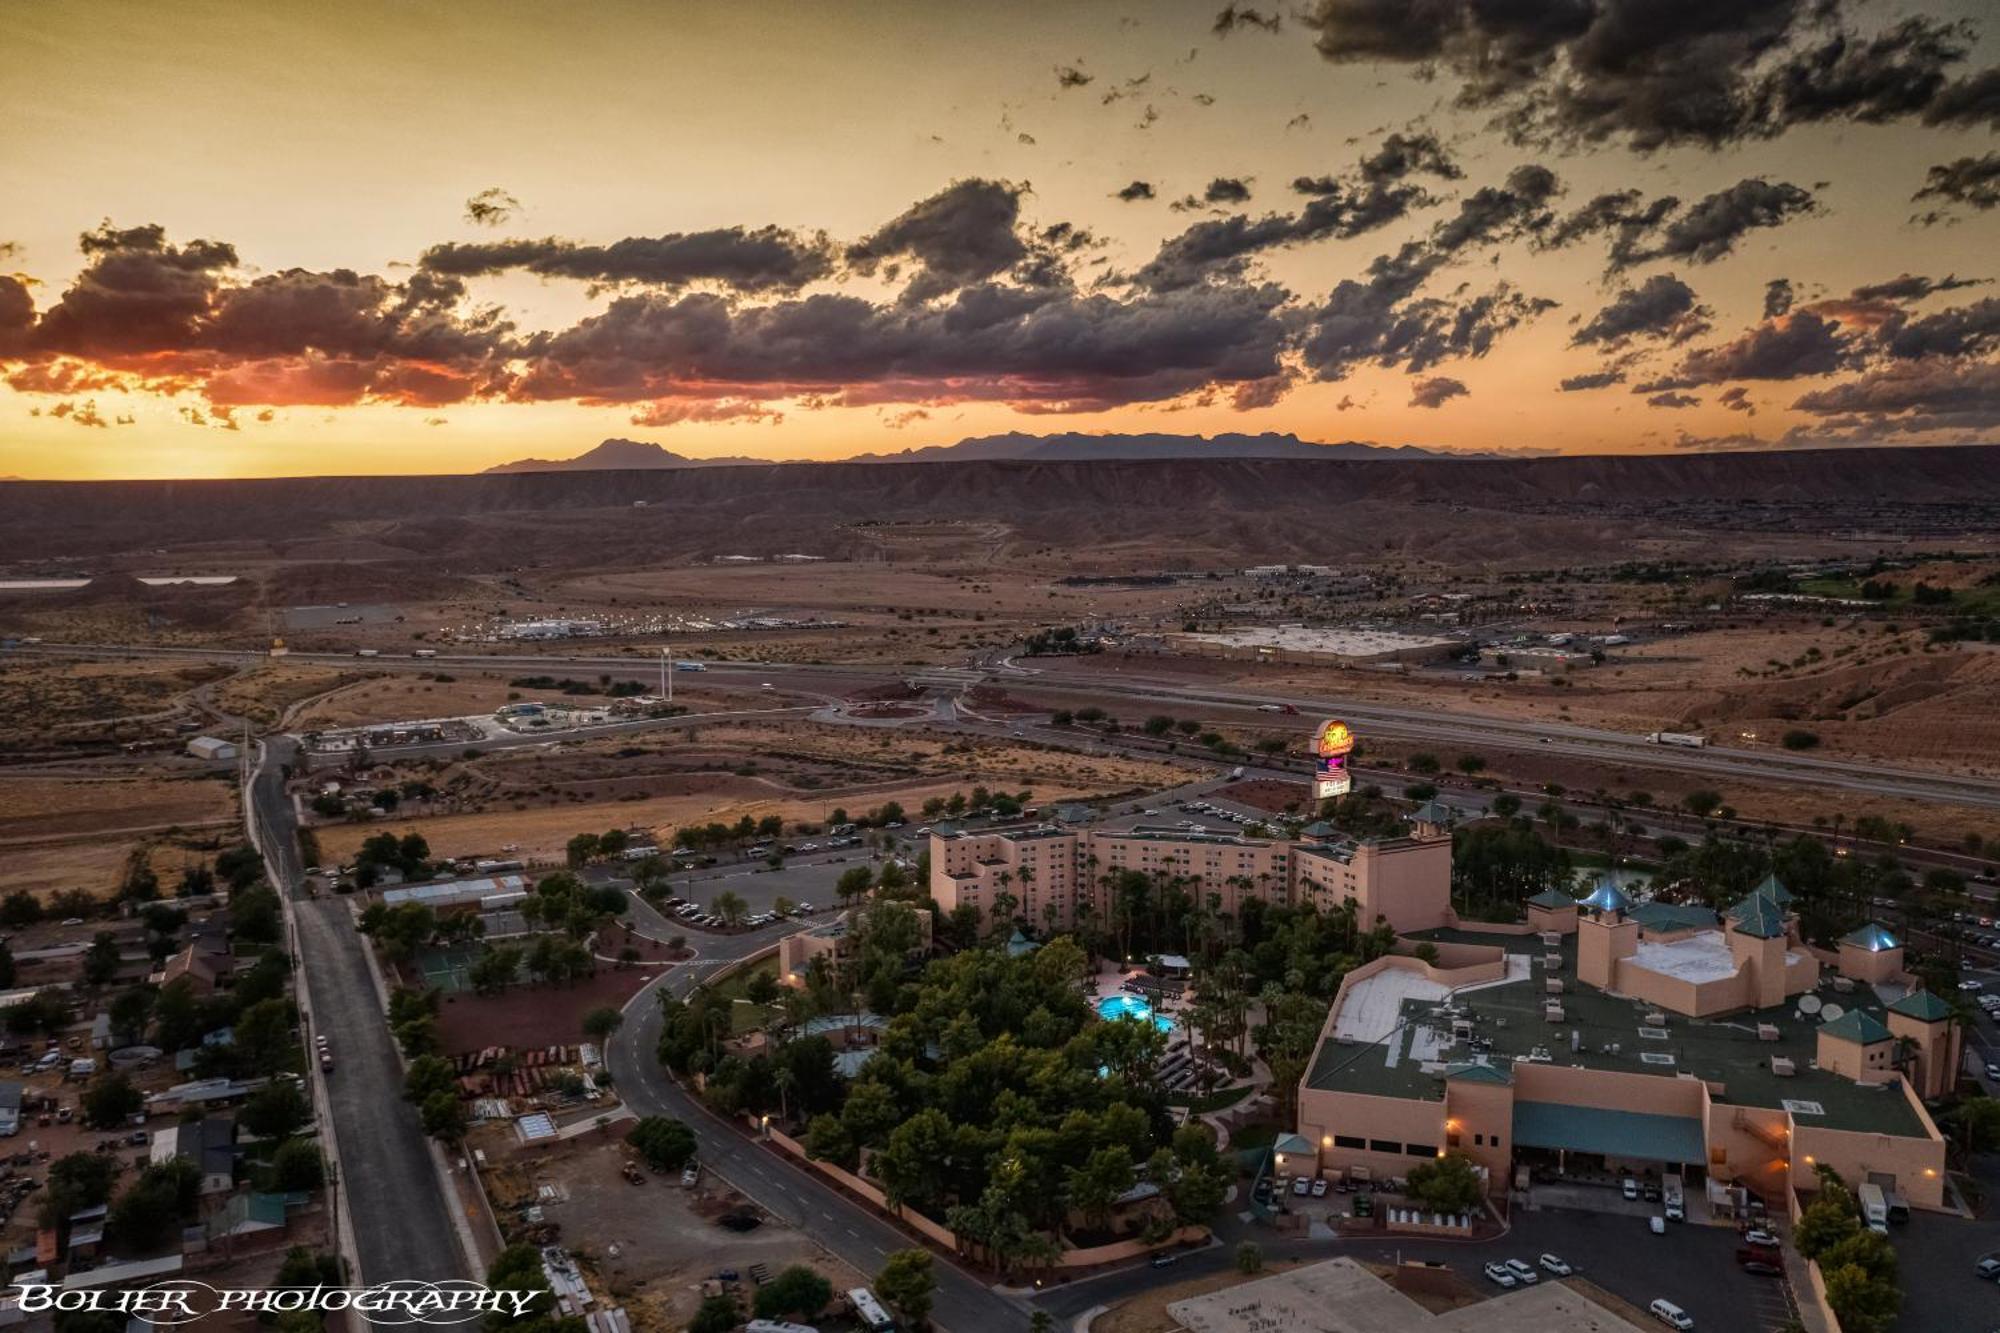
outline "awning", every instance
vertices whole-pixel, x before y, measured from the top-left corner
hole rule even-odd
[[[1706,1157],[1702,1122],[1693,1118],[1552,1103],[1517,1101],[1514,1106],[1513,1131],[1516,1146],[1594,1153],[1614,1157],[1675,1163],[1702,1163]]]

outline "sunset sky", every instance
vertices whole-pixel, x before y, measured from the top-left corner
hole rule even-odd
[[[1978,0],[1893,5],[1852,0],[1315,0],[1250,8],[1203,3],[432,4],[17,3],[5,6],[8,57],[0,97],[0,476],[72,478],[466,471],[525,456],[566,457],[618,435],[702,457],[836,458],[1008,431],[1258,431],[1470,450],[1617,452],[2000,440],[2000,98],[2000,17]]]

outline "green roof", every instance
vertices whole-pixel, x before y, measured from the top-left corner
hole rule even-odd
[[[1674,1163],[1699,1163],[1707,1160],[1703,1127],[1700,1119],[1593,1107],[1517,1100],[1513,1110],[1513,1137],[1517,1146],[1596,1153],[1612,1157]]]
[[[1888,1005],[1890,1011],[1926,1022],[1942,1021],[1952,1016],[1954,1011],[1945,1000],[1925,989],[1918,989]]]
[[[1526,900],[1529,905],[1551,909],[1573,908],[1577,906],[1577,900],[1569,894],[1555,889],[1549,889],[1535,895]]]
[[[1711,928],[1716,925],[1717,918],[1713,910],[1704,906],[1657,903],[1642,903],[1631,908],[1626,915],[1648,930],[1664,932],[1691,929]]]
[[[1773,898],[1760,894],[1754,894],[1730,910],[1730,915],[1737,929],[1747,935],[1767,939],[1781,937],[1785,932],[1785,915],[1783,909]]]
[[[1871,922],[1863,925],[1842,938],[1841,943],[1854,945],[1872,952],[1878,952],[1901,947],[1900,942],[1887,929],[1876,923]]]
[[[1450,1065],[1445,1071],[1445,1077],[1449,1080],[1462,1080],[1470,1082],[1500,1085],[1511,1085],[1512,1079],[1508,1072],[1490,1064],[1475,1062]]]
[[[1839,1018],[1821,1025],[1819,1032],[1865,1045],[1890,1040],[1892,1035],[1881,1020],[1862,1010],[1851,1010],[1842,1014]]]
[[[1789,905],[1793,901],[1793,896],[1778,879],[1775,874],[1770,874],[1753,889],[1753,895],[1770,897],[1781,906]]]

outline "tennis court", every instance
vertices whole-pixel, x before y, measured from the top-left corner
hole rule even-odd
[[[424,951],[418,954],[414,962],[425,986],[451,992],[470,990],[469,968],[479,955],[477,946],[458,946],[452,948]]]

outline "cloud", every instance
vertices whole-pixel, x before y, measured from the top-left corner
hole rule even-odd
[[[1144,180],[1135,180],[1115,193],[1115,197],[1126,202],[1150,200],[1156,197],[1155,187],[1149,182]]]
[[[1317,51],[1330,62],[1404,64],[1418,73],[1444,70],[1457,78],[1456,106],[1487,110],[1517,142],[1590,144],[1621,138],[1641,152],[1685,144],[1714,148],[1749,139],[1776,137],[1795,125],[1829,121],[1880,123],[1921,117],[1930,123],[1971,124],[2000,114],[2000,77],[1989,72],[1951,83],[1948,74],[1971,53],[1969,26],[1911,17],[1865,37],[1845,25],[1843,0],[1749,0],[1740,4],[1667,4],[1652,0],[1553,0],[1518,5],[1474,0],[1315,0],[1302,19],[1314,32]]]
[[[1701,399],[1697,396],[1674,391],[1666,391],[1647,398],[1648,405],[1657,408],[1681,408],[1699,405]]]
[[[637,426],[661,428],[684,423],[768,422],[775,424],[783,420],[783,412],[771,409],[754,400],[726,398],[722,399],[661,399],[642,404],[630,414],[630,423]]]
[[[1605,344],[1616,348],[1632,338],[1664,339],[1674,343],[1683,342],[1708,330],[1708,308],[1699,304],[1694,290],[1675,276],[1662,274],[1651,278],[1637,288],[1625,287],[1572,336],[1571,345]]]
[[[1935,198],[1945,206],[1920,215],[1918,220],[1929,225],[1945,219],[1951,205],[1966,205],[1977,210],[1986,211],[2000,205],[2000,150],[1977,158],[1966,156],[1928,168],[1925,185],[1912,196],[1912,202]]]
[[[2000,344],[2000,299],[1988,298],[1967,306],[1950,308],[1918,319],[1898,318],[1885,325],[1879,336],[1882,348],[1891,358],[1914,359],[1935,356],[1957,358],[1981,355]]]
[[[1277,33],[1282,25],[1282,18],[1277,12],[1265,13],[1257,9],[1237,4],[1233,2],[1217,13],[1210,30],[1217,36],[1227,36],[1241,28],[1253,27],[1269,33]]]
[[[508,192],[497,187],[491,187],[476,194],[465,202],[465,219],[475,225],[500,226],[510,220],[521,208],[520,202]]]
[[[1791,309],[1796,299],[1793,286],[1789,279],[1780,277],[1766,282],[1763,306],[1763,317],[1768,320],[1784,315]]]
[[[1218,177],[1211,181],[1204,191],[1203,200],[1209,204],[1230,204],[1247,202],[1251,196],[1250,188],[1245,179]]]
[[[1421,379],[1414,382],[1409,406],[1435,410],[1442,407],[1450,398],[1469,395],[1469,390],[1462,382],[1452,378],[1439,376]]]
[[[1544,248],[1557,248],[1597,234],[1610,235],[1609,264],[1614,272],[1657,260],[1710,264],[1728,255],[1753,230],[1779,226],[1791,218],[1815,212],[1817,205],[1811,192],[1790,183],[1749,178],[1704,197],[1682,212],[1680,200],[1669,195],[1647,202],[1636,189],[1602,194],[1555,222],[1539,240]]]
[[[1639,387],[1640,393],[1654,389],[1679,389],[1738,380],[1782,380],[1828,374],[1849,367],[1857,351],[1837,324],[1807,309],[1758,325],[1730,342],[1690,353],[1670,378]]]
[[[1906,302],[1919,300],[1932,294],[1987,284],[1990,279],[1960,279],[1953,275],[1934,281],[1928,277],[1903,273],[1896,278],[1855,288],[1851,294],[1852,298],[1859,301],[1877,301]]]
[[[747,292],[790,291],[833,273],[833,248],[822,233],[810,235],[772,226],[752,230],[740,227],[622,239],[607,245],[590,245],[554,238],[439,244],[424,251],[419,264],[428,272],[466,278],[515,270],[598,283],[639,283],[672,288],[709,281]]]
[[[1415,297],[1416,292],[1449,256],[1421,243],[1408,243],[1394,255],[1378,255],[1367,270],[1366,281],[1342,280],[1323,304],[1310,313],[1299,351],[1302,362],[1321,380],[1341,380],[1356,366],[1372,363],[1388,368],[1402,366],[1415,374],[1448,359],[1484,357],[1501,335],[1553,307],[1554,302],[1524,296],[1505,283],[1477,297]]]
[[[1939,359],[1928,359],[1902,364],[1892,364],[1868,372],[1851,381],[1803,394],[1791,404],[1795,410],[1833,419],[1831,428],[1854,432],[1903,435],[1945,430],[1990,430],[2000,426],[2000,363],[1969,364]]]
[[[1026,187],[1001,181],[972,178],[959,181],[911,207],[871,235],[847,248],[846,261],[859,272],[870,273],[889,259],[909,259],[919,267],[904,291],[905,300],[919,301],[932,299],[999,275],[1029,256],[1018,231],[1020,200]]]
[[[1749,400],[1747,387],[1740,385],[1735,385],[1723,391],[1718,397],[1717,401],[1728,410],[1737,411],[1753,416],[1756,414],[1756,405]]]
[[[1559,389],[1564,392],[1585,391],[1607,387],[1625,382],[1626,372],[1619,369],[1605,369],[1566,377],[1559,381]]]
[[[1498,242],[1542,231],[1553,221],[1546,206],[1561,191],[1560,181],[1550,169],[1538,164],[1525,164],[1510,171],[1504,185],[1483,187],[1461,201],[1459,214],[1436,225],[1431,243],[1439,250],[1450,254],[1471,245]]]
[[[1074,66],[1056,67],[1055,72],[1059,87],[1065,90],[1086,86],[1093,81],[1094,76]]]

